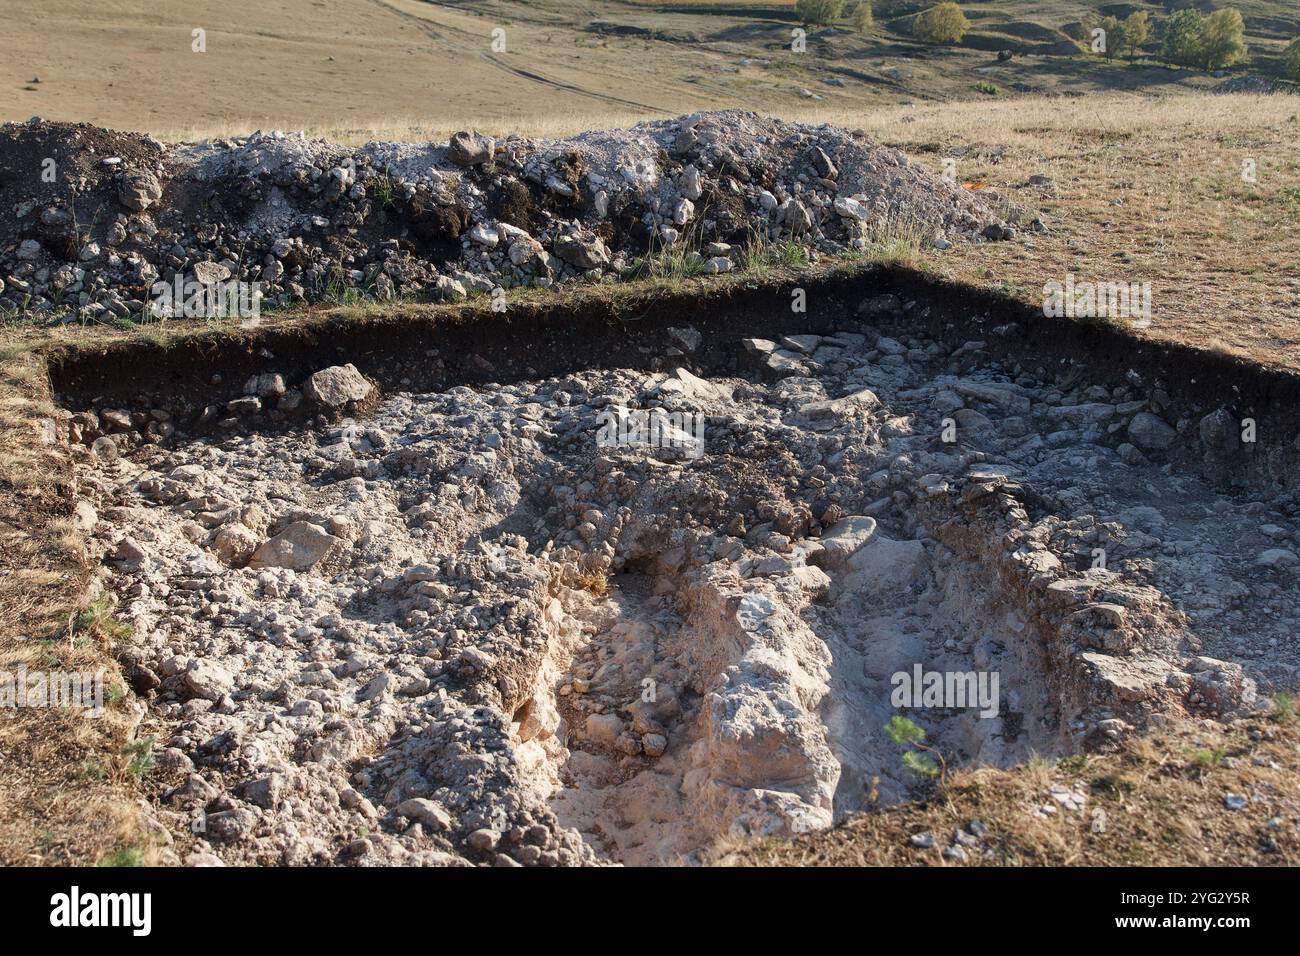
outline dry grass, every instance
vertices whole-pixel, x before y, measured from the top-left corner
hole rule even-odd
[[[598,598],[603,598],[609,595],[611,588],[609,575],[604,572],[587,570],[580,573],[576,580],[576,586]]]
[[[828,831],[788,841],[772,840],[720,848],[716,862],[731,865],[820,866],[897,865],[1126,866],[1294,865],[1300,862],[1300,796],[1294,784],[1300,771],[1300,721],[1262,718],[1225,727],[1213,722],[1182,721],[1147,738],[1133,738],[1116,753],[1033,761],[1012,770],[980,769],[960,772],[929,799],[856,815]],[[955,833],[977,819],[991,831],[964,864],[941,857]],[[1062,810],[1047,792],[1056,783],[1087,795],[1082,811]],[[908,838],[923,831],[934,834],[935,847],[923,851],[911,847]],[[1246,809],[1228,810],[1223,798],[1230,793],[1251,797]],[[1048,804],[1058,811],[1045,817],[1035,811]]]
[[[110,649],[112,642],[125,636],[105,602],[91,600],[93,579],[84,557],[84,538],[69,518],[77,493],[76,479],[64,445],[47,443],[42,437],[52,412],[44,363],[34,352],[10,348],[0,366],[0,672],[14,673],[22,665],[33,671],[104,672],[107,706],[99,719],[66,709],[32,708],[5,710],[0,718],[0,865],[144,862],[151,856],[131,786],[123,777],[135,719]]]
[[[490,135],[502,137],[512,134],[538,138],[561,138],[589,130],[625,127],[644,121],[646,117],[621,109],[603,110],[571,110],[557,116],[529,115],[471,120],[457,119],[417,119],[393,116],[361,124],[340,124],[336,122],[319,122],[301,127],[308,138],[322,138],[350,146],[360,146],[373,141],[425,142],[447,140],[453,133],[470,127]],[[236,138],[269,128],[265,123],[231,121],[156,128],[153,134],[165,142],[192,142],[215,138]]]
[[[858,118],[857,126],[941,172],[945,155],[957,158],[957,176],[964,181],[986,184],[1011,203],[1040,211],[1050,231],[1024,235],[1022,241],[956,248],[939,260],[951,277],[1041,304],[1043,283],[1072,273],[1079,280],[1153,283],[1153,324],[1142,335],[1248,356],[1270,365],[1300,370],[1300,198],[1300,102],[1293,97],[1184,95],[1154,99],[1121,93],[1067,100],[1034,98],[943,106],[899,107]],[[1243,182],[1240,171],[1245,160],[1254,161],[1257,182]],[[1029,175],[1050,176],[1051,187],[1026,186]],[[852,123],[852,117],[827,115],[826,119]]]
[[[913,44],[904,21],[881,16],[873,32],[816,31],[806,55],[790,51],[790,0],[751,3],[588,3],[583,0],[318,0],[192,0],[184,4],[147,3],[140,0],[44,0],[39,4],[9,4],[0,43],[0,59],[17,65],[0,88],[0,117],[20,120],[32,115],[189,138],[199,131],[246,131],[252,128],[335,128],[354,141],[376,126],[425,138],[467,124],[545,133],[573,126],[606,126],[622,117],[650,118],[729,106],[784,113],[818,104],[860,116],[899,101],[969,99],[977,83],[1026,92],[1168,91],[1208,86],[1214,78],[1194,72],[1105,63],[1093,56],[1018,57],[1002,64],[976,37],[1017,46],[1008,19],[1056,28],[1106,4],[1101,0],[1023,0],[964,4],[975,22],[971,42],[956,47],[928,48]],[[1290,0],[1236,0],[1251,20],[1297,23]],[[1266,69],[1274,68],[1284,40],[1252,34],[1251,51]],[[596,18],[644,31],[636,36],[593,32]],[[205,30],[206,52],[193,51],[193,30]],[[506,50],[492,49],[492,30],[505,30]]]

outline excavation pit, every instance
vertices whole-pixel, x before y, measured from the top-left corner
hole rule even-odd
[[[117,652],[160,740],[159,816],[185,850],[245,863],[700,863],[721,843],[826,828],[850,813],[923,795],[933,782],[910,771],[885,726],[895,715],[912,719],[949,767],[1002,766],[1108,746],[1177,712],[1228,718],[1252,711],[1262,692],[1294,686],[1300,654],[1290,630],[1297,618],[1295,490],[1270,479],[1292,453],[1279,442],[1241,463],[1215,443],[1213,408],[1178,429],[1233,371],[1213,369],[1189,392],[1159,382],[1166,354],[1105,371],[1051,360],[1043,331],[1004,347],[969,332],[989,318],[878,276],[811,287],[812,314],[789,313],[784,290],[737,290],[725,310],[669,302],[636,310],[640,325],[580,311],[564,318],[605,324],[564,353],[557,330],[490,351],[491,332],[468,322],[425,337],[397,324],[352,354],[336,355],[356,330],[295,348],[287,331],[221,354],[176,350],[157,378],[172,392],[126,403],[107,370],[82,357],[55,364],[55,387],[74,413],[82,477],[97,513],[93,542],[135,638]],[[1286,382],[1238,373],[1235,430],[1246,383],[1264,420]],[[924,696],[931,673],[967,698]],[[781,307],[744,308],[763,295]]]

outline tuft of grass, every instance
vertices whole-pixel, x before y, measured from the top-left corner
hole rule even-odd
[[[639,275],[646,277],[654,277],[676,280],[690,278],[703,274],[705,259],[698,250],[690,235],[686,235],[673,245],[653,244],[641,264]]]
[[[609,577],[605,572],[587,570],[580,573],[577,578],[576,583],[578,587],[599,598],[607,597],[611,589]]]
[[[1288,723],[1296,719],[1297,707],[1295,695],[1288,693],[1279,693],[1272,698],[1273,710],[1272,716],[1276,720],[1283,723]]]
[[[328,275],[324,281],[320,290],[321,300],[325,303],[338,306],[357,306],[366,303],[366,297],[363,290],[351,284],[345,271],[340,267],[335,267]]]
[[[1058,765],[1063,770],[1070,773],[1079,774],[1085,772],[1088,766],[1089,758],[1087,754],[1078,754],[1065,757],[1060,760]]]
[[[32,295],[25,295],[19,303],[13,308],[0,309],[0,326],[7,326],[25,324],[31,322],[31,313],[29,309],[32,299]]]
[[[759,279],[766,279],[771,273],[773,267],[785,267],[796,268],[806,266],[812,261],[807,247],[791,239],[774,240],[758,231],[751,229],[748,238],[737,254],[733,253],[733,262],[740,271]],[[856,257],[846,255],[846,259]]]
[[[1089,787],[1095,792],[1108,795],[1115,798],[1134,791],[1136,784],[1132,778],[1120,773],[1107,773],[1093,779]]]
[[[104,857],[99,861],[98,866],[105,867],[139,867],[145,865],[145,852],[139,847],[132,846],[120,849]]]
[[[133,627],[115,617],[112,612],[113,607],[111,599],[108,595],[101,595],[90,603],[74,620],[72,630],[74,635],[85,635],[117,641],[127,640],[134,634]]]
[[[750,237],[741,248],[735,259],[735,263],[740,271],[760,279],[766,279],[770,274],[773,259],[769,243],[756,233],[751,233]]]
[[[368,195],[377,203],[380,209],[387,209],[395,205],[396,199],[396,186],[388,174],[384,173],[369,179],[365,184]]]
[[[806,266],[810,261],[809,249],[793,240],[785,240],[774,245],[774,260],[777,264],[794,267]]]
[[[926,233],[916,222],[879,219],[867,223],[862,231],[863,247],[850,251],[849,258],[874,263],[893,263],[916,266],[923,260],[926,246]]]
[[[1194,748],[1188,753],[1197,768],[1206,769],[1220,766],[1227,755],[1227,749],[1223,747],[1217,747],[1212,749],[1202,748]]]
[[[153,751],[156,741],[156,736],[152,735],[146,738],[131,742],[124,750],[124,755],[129,755],[130,759],[124,769],[127,776],[136,779],[141,778],[153,769],[155,765]]]

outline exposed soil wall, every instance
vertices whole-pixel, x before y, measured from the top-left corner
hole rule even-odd
[[[1219,476],[1247,481],[1252,475],[1290,483],[1300,468],[1300,376],[1226,354],[1144,339],[1128,329],[1107,323],[1043,317],[1040,310],[997,294],[943,281],[900,267],[877,267],[813,278],[705,283],[671,292],[622,289],[615,295],[578,295],[558,303],[522,302],[499,314],[484,306],[395,309],[382,316],[314,319],[261,329],[227,330],[159,343],[136,338],[100,349],[63,349],[50,355],[50,372],[57,398],[72,410],[99,406],[163,407],[182,418],[199,414],[207,405],[240,397],[246,379],[272,368],[296,382],[320,368],[349,361],[384,390],[445,388],[460,384],[505,383],[587,369],[661,367],[660,345],[670,328],[692,326],[703,338],[691,359],[698,369],[722,371],[737,367],[732,345],[737,336],[773,338],[789,332],[818,332],[845,326],[870,329],[902,318],[906,326],[953,344],[979,340],[990,353],[1051,374],[1070,373],[1094,382],[1129,383],[1163,397],[1165,418],[1194,425],[1215,409],[1226,409],[1235,421],[1256,420],[1258,442],[1237,459],[1210,461]],[[871,297],[890,295],[917,305],[904,316],[860,307]],[[796,289],[803,289],[806,313],[790,309]]]

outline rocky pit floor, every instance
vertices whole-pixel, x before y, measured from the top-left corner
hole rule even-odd
[[[1184,712],[1225,719],[1252,711],[1266,694],[1295,687],[1300,651],[1290,631],[1300,612],[1295,583],[1299,501],[1274,491],[1219,493],[1194,468],[1196,430],[1164,424],[1160,396],[1138,380],[1111,387],[1062,382],[988,358],[981,347],[849,331],[770,342],[735,340],[738,372],[691,374],[689,329],[665,352],[664,371],[603,370],[511,385],[386,395],[353,416],[287,429],[236,429],[85,456],[98,514],[94,541],[115,573],[109,581],[137,635],[117,652],[150,708],[140,735],[157,734],[157,814],[172,863],[667,864],[705,862],[718,841],[801,833],[922,792],[882,727],[897,712],[916,720],[952,766],[1002,765],[1107,746]],[[968,708],[895,710],[891,674],[924,670],[999,673],[1000,709],[994,718]],[[598,445],[600,426],[619,406],[706,415],[703,453]]]

